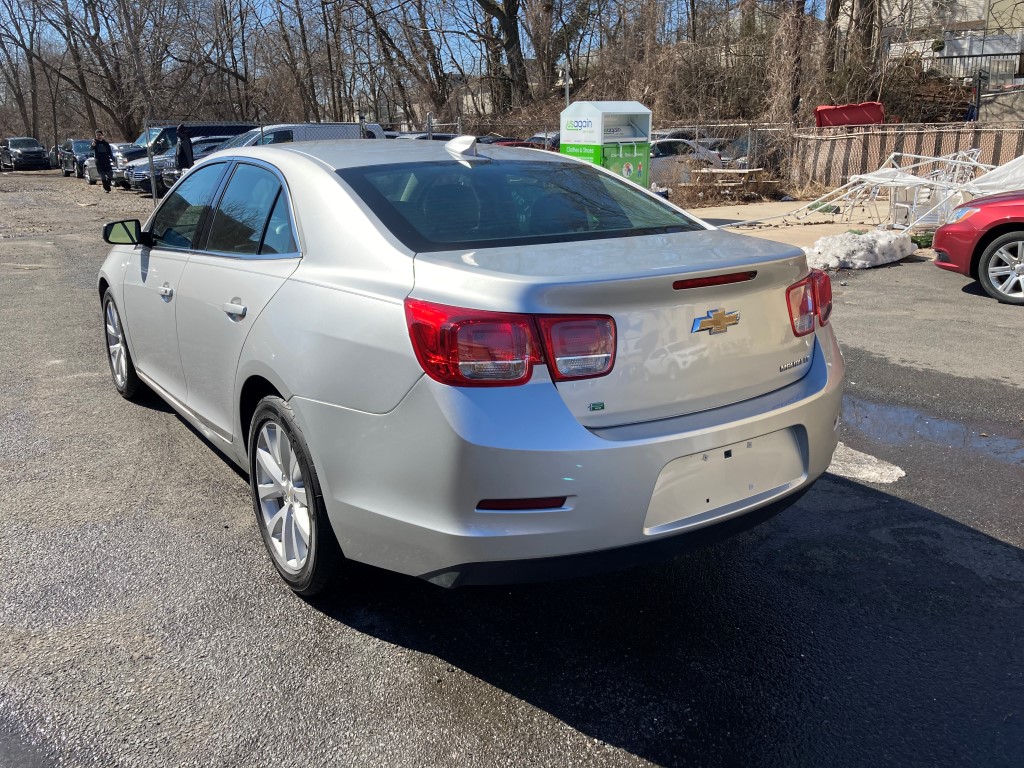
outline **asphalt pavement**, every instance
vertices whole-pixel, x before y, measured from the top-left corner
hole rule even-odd
[[[151,201],[123,192],[104,193],[56,173],[0,176],[0,351],[0,483],[6,488],[0,570],[0,766],[817,766],[1020,766],[1024,761],[1024,425],[1021,344],[1024,310],[999,304],[922,258],[836,277],[834,322],[849,368],[841,440],[851,451],[906,473],[892,482],[860,482],[838,463],[795,507],[750,532],[665,564],[600,577],[522,587],[446,589],[367,567],[354,567],[328,599],[308,604],[285,589],[261,546],[245,478],[158,399],[128,404],[114,392],[105,362],[95,273],[107,250],[99,237],[103,221],[147,212]]]

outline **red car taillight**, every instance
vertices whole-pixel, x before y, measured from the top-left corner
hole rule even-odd
[[[832,297],[831,282],[827,273],[814,268],[809,276],[787,288],[787,300],[793,333],[799,337],[813,332],[815,316],[823,326],[827,324],[832,310]]]
[[[547,351],[551,375],[557,381],[590,378],[606,375],[613,367],[615,351],[615,327],[611,316],[551,316],[543,315],[537,317]]]
[[[427,375],[441,383],[458,386],[509,386],[523,384],[530,380],[534,366],[549,361],[553,380],[562,381],[596,377],[609,373],[614,363],[615,331],[613,318],[602,316],[538,316],[467,309],[438,304],[409,298],[404,302],[411,341],[417,358]],[[536,330],[539,324],[544,336]]]

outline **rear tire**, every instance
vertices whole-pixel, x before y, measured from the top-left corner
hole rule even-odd
[[[253,507],[264,544],[278,573],[294,592],[303,597],[313,597],[332,584],[341,569],[344,558],[326,511],[317,475],[304,437],[290,406],[281,397],[269,396],[259,401],[251,422],[248,443],[250,484]]]
[[[1024,230],[1005,234],[990,243],[983,253],[978,265],[978,279],[983,289],[992,297],[1003,303],[1018,305],[1024,305]]]
[[[134,401],[143,389],[143,384],[138,377],[129,351],[119,313],[111,292],[108,288],[103,297],[103,320],[104,320],[107,357],[114,385],[120,395],[126,399]]]

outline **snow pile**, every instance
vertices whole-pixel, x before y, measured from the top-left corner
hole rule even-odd
[[[836,269],[840,268],[863,269],[894,262],[914,253],[917,247],[907,234],[900,232],[875,230],[864,234],[845,233],[820,238],[807,253],[808,264],[813,268],[826,269]]]

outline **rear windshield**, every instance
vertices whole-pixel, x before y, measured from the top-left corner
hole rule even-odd
[[[226,141],[219,149],[225,149],[243,146],[248,146],[251,141],[261,134],[261,129],[254,129],[249,131],[239,134],[233,138]]]
[[[691,218],[615,178],[586,165],[571,163],[524,161],[474,163],[470,168],[453,161],[345,168],[337,171],[388,229],[411,250],[421,252],[610,238],[698,230],[704,228]]]

